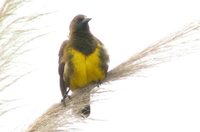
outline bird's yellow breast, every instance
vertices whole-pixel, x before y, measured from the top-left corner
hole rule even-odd
[[[101,67],[100,53],[100,47],[97,47],[94,52],[89,55],[85,55],[79,51],[75,49],[71,48],[68,49],[68,53],[72,55],[71,61],[71,65],[69,65],[64,69],[67,70],[67,67],[73,66],[73,71],[69,77],[70,87],[70,88],[72,91],[79,88],[82,88],[88,85],[93,82],[97,82],[103,80],[105,77],[105,72]]]

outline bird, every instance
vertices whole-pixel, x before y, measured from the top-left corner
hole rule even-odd
[[[89,18],[83,14],[79,14],[74,17],[71,22],[69,28],[69,34],[68,39],[63,42],[60,48],[59,53],[59,62],[58,69],[60,80],[60,89],[62,96],[62,101],[60,102],[64,102],[65,98],[70,96],[68,94],[70,90],[72,93],[88,86],[91,84],[96,84],[99,86],[101,83],[106,77],[108,70],[109,56],[102,42],[90,32],[89,21],[93,18]],[[90,97],[89,95],[88,100],[88,101],[85,106],[81,108],[80,112],[84,117],[88,117],[89,116],[91,111],[90,108]]]

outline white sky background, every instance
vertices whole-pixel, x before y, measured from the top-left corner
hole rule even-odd
[[[22,60],[31,67],[33,72],[28,76],[17,83],[11,88],[6,91],[2,97],[9,99],[16,98],[20,100],[16,102],[21,107],[0,119],[0,131],[19,131],[23,131],[23,125],[27,125],[31,122],[53,104],[59,102],[61,98],[59,87],[57,69],[58,50],[63,40],[67,39],[68,33],[68,27],[71,20],[76,14],[84,14],[93,19],[89,23],[91,32],[103,42],[110,55],[110,69],[125,60],[132,55],[165,36],[180,29],[184,26],[196,20],[200,20],[200,9],[198,0],[170,0],[166,1],[154,0],[149,1],[145,0],[136,1],[126,0],[111,1],[103,0],[99,1],[85,0],[75,0],[71,1],[67,0],[35,0],[35,2],[29,4],[20,13],[37,12],[56,12],[48,16],[37,25],[41,30],[50,32],[48,35],[38,40],[33,43],[33,50]],[[158,66],[149,70],[142,71],[141,75],[146,77],[135,77],[101,86],[110,89],[114,89],[114,92],[102,95],[100,100],[92,105],[92,112],[90,118],[97,120],[90,120],[88,124],[75,125],[75,127],[80,127],[82,132],[118,131],[151,132],[200,132],[200,85],[199,81],[200,75],[200,65],[199,61],[200,53],[200,49],[198,52]]]

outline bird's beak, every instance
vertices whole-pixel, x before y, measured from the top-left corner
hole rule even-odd
[[[81,22],[83,23],[87,23],[93,18],[86,18]]]

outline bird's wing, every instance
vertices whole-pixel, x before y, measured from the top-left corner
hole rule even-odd
[[[100,54],[101,64],[101,68],[104,69],[105,73],[107,73],[108,68],[109,56],[105,48],[104,47],[103,43],[99,40],[100,39],[95,38],[98,43],[100,46]]]
[[[59,53],[59,63],[58,70],[60,78],[60,87],[61,93],[63,97],[65,96],[67,95],[65,95],[69,88],[68,89],[68,84],[65,82],[63,77],[65,64],[67,62],[63,61],[62,61],[64,54],[64,48],[68,45],[68,41],[64,41],[60,48]]]

